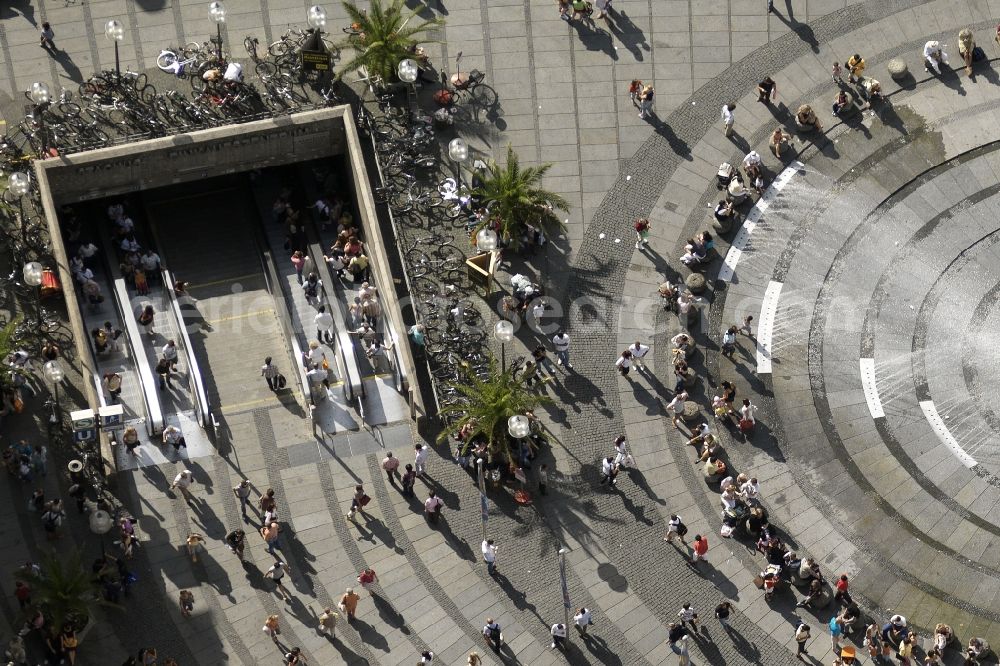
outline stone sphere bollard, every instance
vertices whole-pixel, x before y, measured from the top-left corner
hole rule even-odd
[[[905,78],[908,74],[908,67],[904,60],[900,58],[894,58],[889,61],[887,68],[892,79],[898,81]]]
[[[692,273],[685,278],[685,285],[691,293],[696,295],[704,292],[706,288],[706,280],[703,274],[699,273]]]

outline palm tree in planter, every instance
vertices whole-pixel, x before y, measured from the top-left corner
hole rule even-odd
[[[85,627],[98,607],[119,607],[104,600],[101,596],[96,576],[83,567],[80,550],[73,550],[61,559],[55,550],[41,558],[42,576],[27,575],[26,578],[32,590],[32,602],[41,608],[47,620],[49,630],[54,637],[66,623],[71,623],[78,632]]]
[[[467,400],[466,404],[445,405],[439,412],[443,415],[456,414],[460,417],[446,430],[438,435],[438,442],[446,442],[449,436],[469,425],[471,430],[466,440],[466,450],[470,441],[485,439],[490,460],[500,456],[513,463],[515,459],[509,447],[508,420],[511,416],[525,414],[541,405],[552,403],[551,399],[534,391],[526,385],[524,380],[515,376],[515,369],[511,367],[501,369],[495,358],[491,358],[488,371],[484,379],[469,368],[464,368],[460,379],[447,384]]]
[[[406,7],[403,0],[371,0],[370,8],[366,11],[350,2],[342,2],[352,24],[352,31],[340,45],[352,48],[356,55],[341,67],[338,76],[364,68],[371,75],[379,76],[386,84],[396,79],[397,67],[401,60],[414,57],[415,50],[421,41],[418,37],[444,24],[440,16],[429,20],[417,19],[417,12]]]
[[[502,166],[492,159],[488,161],[484,172],[477,172],[474,179],[477,184],[473,189],[473,194],[489,212],[475,231],[496,224],[498,228],[498,236],[508,242],[515,250],[520,248],[528,223],[551,237],[562,231],[565,225],[555,213],[555,209],[569,211],[570,205],[564,197],[541,187],[541,182],[553,164],[548,163],[532,167],[521,167],[516,151],[508,144],[506,163]]]

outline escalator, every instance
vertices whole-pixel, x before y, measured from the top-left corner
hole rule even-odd
[[[282,316],[283,304],[272,297],[273,279],[269,275],[255,231],[259,223],[247,177],[241,175],[144,193],[144,208],[152,224],[164,264],[175,280],[186,282],[187,297],[180,298],[183,317],[213,412],[224,417],[261,408],[300,404],[299,364],[294,359],[284,328],[288,315]],[[259,372],[265,358],[270,356],[288,381],[284,390],[271,391]]]

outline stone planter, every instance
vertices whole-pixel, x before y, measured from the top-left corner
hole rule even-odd
[[[705,276],[699,273],[692,273],[685,278],[685,285],[691,293],[697,295],[702,293],[705,291],[707,286]]]

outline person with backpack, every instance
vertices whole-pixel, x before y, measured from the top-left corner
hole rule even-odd
[[[306,297],[307,302],[314,307],[318,307],[319,303],[319,295],[322,289],[322,282],[315,273],[309,273],[309,274],[306,280],[303,284],[303,291]]]
[[[801,661],[806,661],[803,655],[808,655],[808,651],[806,645],[811,636],[810,635],[810,627],[805,623],[800,621],[795,630],[794,635],[797,645],[797,650],[796,657]]]
[[[501,626],[492,617],[488,617],[484,626],[482,632],[487,642],[494,651],[498,654],[500,653],[503,641]]]
[[[59,528],[66,517],[65,511],[62,508],[61,500],[55,500],[49,504],[47,509],[41,516],[42,523],[48,539],[53,540],[60,538]]]

